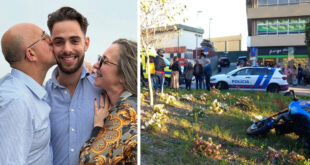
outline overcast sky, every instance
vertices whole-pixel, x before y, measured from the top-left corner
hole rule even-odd
[[[18,23],[27,22],[36,24],[44,30],[49,32],[47,25],[47,18],[48,14],[64,6],[69,6],[74,8],[84,15],[88,20],[89,23],[88,30],[86,35],[90,37],[90,46],[86,54],[85,60],[95,64],[98,54],[102,54],[109,45],[115,40],[119,38],[125,38],[137,41],[137,0],[59,0],[50,1],[46,0],[7,0],[9,1],[2,2],[0,8],[0,37],[12,26]],[[0,59],[0,77],[3,77],[5,74],[10,72],[11,68],[5,60],[3,56],[1,48],[0,47],[1,52]],[[46,80],[50,78],[51,74],[51,69],[47,75]]]
[[[242,50],[246,50],[247,45],[247,29],[246,6],[246,0],[182,0],[187,4],[187,9],[184,15],[190,20],[182,24],[189,25],[195,27],[200,27],[204,29],[204,33],[203,38],[208,39],[209,37],[209,22],[211,31],[210,32],[211,38],[216,37],[221,37],[225,36],[238,35],[242,34]],[[213,20],[209,21],[210,17]],[[199,13],[196,11],[202,11]]]

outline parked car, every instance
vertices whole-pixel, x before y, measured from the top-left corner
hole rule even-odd
[[[212,76],[210,80],[212,86],[214,86],[219,89],[230,89],[253,90],[261,90],[271,92],[275,92],[284,91],[288,89],[287,76],[278,68],[255,67],[242,67],[244,68],[239,68],[232,71],[226,74],[223,74]]]
[[[230,59],[229,61],[228,57],[220,57],[220,60],[219,60],[221,67],[223,67],[228,66],[229,68],[230,64]]]
[[[238,56],[237,65],[238,66],[242,64],[244,65],[242,66],[246,66],[247,62],[247,57],[245,56],[240,56],[239,58]]]

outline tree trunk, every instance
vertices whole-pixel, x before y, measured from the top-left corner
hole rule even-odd
[[[147,68],[147,74],[148,80],[149,90],[150,104],[152,107],[154,103],[153,98],[152,82],[150,71],[150,68],[149,55],[148,51],[146,51],[147,59],[147,66],[146,64]]]

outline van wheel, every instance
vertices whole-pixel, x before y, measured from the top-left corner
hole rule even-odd
[[[228,84],[225,82],[221,82],[223,81],[219,82],[216,84],[216,88],[220,90],[227,90],[228,88]]]
[[[279,93],[280,89],[279,85],[275,84],[270,84],[267,88],[267,92],[278,93]]]

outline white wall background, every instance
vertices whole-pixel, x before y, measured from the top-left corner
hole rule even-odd
[[[199,35],[198,39],[195,34],[196,34],[196,33],[188,31],[183,30],[181,33],[179,41],[180,42],[180,46],[186,46],[186,49],[196,49],[196,40],[197,42],[197,48],[201,47],[200,44],[202,41],[202,34],[199,34]]]

